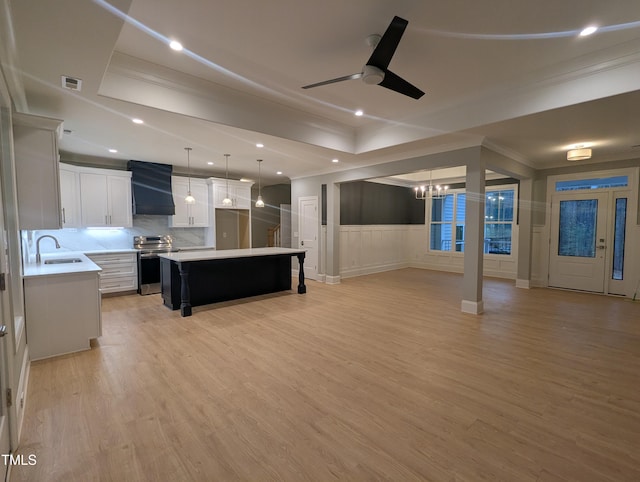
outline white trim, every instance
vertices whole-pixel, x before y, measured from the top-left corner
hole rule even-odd
[[[17,427],[17,436],[16,438],[17,446],[19,445],[22,431],[25,411],[27,400],[28,383],[30,374],[30,366],[31,364],[29,356],[29,348],[27,344],[25,347],[21,370],[21,376],[17,388],[17,392],[14,396],[14,403],[16,406],[16,413],[17,419],[16,423]]]
[[[336,285],[341,283],[341,276],[331,276],[327,275],[326,278],[326,284],[332,285]]]
[[[461,311],[465,313],[473,314],[477,315],[483,313],[484,309],[483,302],[482,300],[475,302],[476,301],[463,300],[461,304]]]
[[[526,279],[516,279],[516,283],[515,285],[517,288],[530,289],[531,285],[531,284],[530,280]]]

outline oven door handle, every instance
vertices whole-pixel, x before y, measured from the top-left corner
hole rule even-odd
[[[141,253],[140,256],[141,259],[145,259],[156,258],[158,257],[157,253]]]

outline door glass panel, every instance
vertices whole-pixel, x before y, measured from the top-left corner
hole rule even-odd
[[[598,199],[591,199],[589,200],[578,200],[560,201],[559,211],[559,228],[558,251],[558,256],[564,256],[587,257],[594,258],[596,250],[596,230]]]
[[[600,178],[560,181],[556,182],[555,190],[558,192],[566,191],[585,190],[604,189],[616,187],[626,187],[628,184],[628,176],[613,176],[615,177]]]
[[[623,280],[624,254],[626,217],[627,205],[627,198],[617,198],[616,203],[614,233],[613,269],[612,276],[613,280]]]

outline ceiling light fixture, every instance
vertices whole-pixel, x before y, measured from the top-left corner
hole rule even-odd
[[[259,188],[257,200],[255,204],[256,209],[257,208],[261,208],[265,206],[265,204],[263,200],[262,201],[261,190],[261,164],[263,160],[258,158],[257,163],[258,161],[259,171]]]
[[[215,164],[211,161],[208,161],[207,164],[209,165],[213,165]]]
[[[232,206],[233,203],[229,196],[229,192],[228,173],[228,159],[230,155],[231,154],[224,154],[224,155],[226,159],[226,196],[221,203],[225,206]]]
[[[363,110],[359,109],[355,111],[354,115],[359,117],[364,115],[364,114]]]
[[[107,150],[111,153],[117,153],[118,151],[119,150],[115,149],[112,148]]]
[[[567,161],[576,161],[590,159],[592,156],[592,150],[583,146],[576,146],[575,150],[574,148],[567,151]]]
[[[145,122],[141,119],[137,118],[133,118],[132,121],[133,123],[138,124],[142,124]]]
[[[256,146],[258,148],[263,148],[264,146],[265,145],[261,143],[257,143]]]
[[[281,175],[284,173],[281,171],[277,171],[276,173],[277,175]]]
[[[428,199],[437,199],[446,197],[449,186],[447,185],[443,186],[439,185],[432,186],[432,171],[430,171],[429,184],[428,186],[424,185],[414,187],[415,195],[416,199],[423,200]]]
[[[597,31],[598,29],[598,27],[594,26],[588,26],[581,31],[579,35],[580,36],[582,37],[591,35]]]
[[[333,163],[338,163],[339,161],[339,159],[335,158],[333,159],[332,160]]]
[[[181,43],[175,40],[172,40],[169,44],[170,48],[176,51],[182,51],[183,49],[183,47]]]
[[[196,201],[191,192],[190,177],[191,172],[190,169],[190,152],[193,148],[187,147],[183,148],[187,151],[188,174],[188,192],[186,197],[185,198],[185,203],[188,204],[195,204]]]

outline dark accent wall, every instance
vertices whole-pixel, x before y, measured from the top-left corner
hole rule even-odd
[[[252,189],[252,207],[251,211],[252,235],[252,247],[263,247],[267,246],[268,228],[272,228],[281,223],[280,216],[280,204],[291,204],[291,186],[288,184],[275,185],[262,187],[262,196],[265,203],[265,208],[255,208],[255,201],[258,195],[258,187],[254,185]]]
[[[416,200],[414,192],[411,188],[361,181],[356,182],[340,184],[340,225],[348,225],[425,224],[425,201]]]

